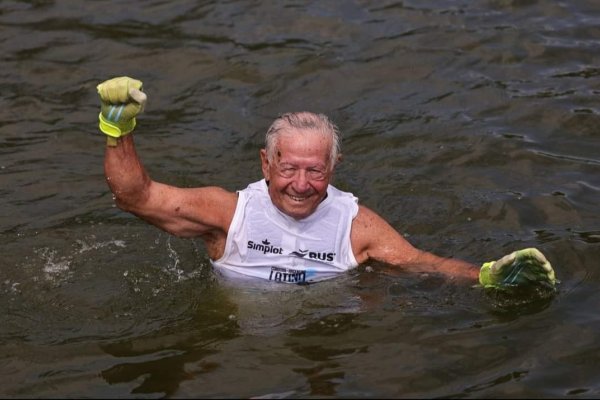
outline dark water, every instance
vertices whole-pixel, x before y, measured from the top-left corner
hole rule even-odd
[[[255,397],[264,398],[327,397],[600,397],[600,205],[600,3],[594,0],[380,1],[1,1],[0,2],[0,313],[0,396],[13,398],[50,397]],[[304,287],[254,288],[234,287],[214,278],[201,242],[171,237],[115,208],[102,174],[104,139],[97,129],[98,100],[94,87],[106,78],[125,74],[143,80],[150,101],[136,131],[137,148],[154,179],[182,186],[216,184],[235,191],[260,178],[258,153],[266,127],[279,112],[304,109],[328,114],[342,128],[344,159],[334,182],[383,215],[417,247],[479,263],[521,247],[537,246],[551,259],[561,283],[554,298],[532,293],[502,297],[433,276],[388,273],[372,263],[334,281]]]

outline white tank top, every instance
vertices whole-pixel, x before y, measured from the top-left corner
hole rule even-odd
[[[350,193],[340,191],[331,185],[328,186],[326,198],[320,203],[313,214],[303,220],[296,220],[283,213],[273,205],[269,195],[266,181],[263,179],[238,192],[238,200],[235,212],[228,234],[223,256],[218,260],[210,260],[216,270],[227,276],[240,276],[260,278],[272,281],[303,284],[331,278],[358,265],[351,248],[350,234],[352,221],[358,212],[358,199]]]

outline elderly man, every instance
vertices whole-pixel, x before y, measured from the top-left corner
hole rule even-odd
[[[445,258],[415,248],[375,212],[362,205],[352,194],[340,191],[330,184],[335,167],[340,157],[340,139],[337,127],[324,115],[307,112],[287,113],[276,119],[267,131],[265,148],[259,152],[264,179],[249,185],[246,189],[233,193],[218,187],[180,188],[153,181],[146,172],[136,153],[132,133],[136,124],[136,116],[142,111],[146,101],[141,81],[126,77],[117,77],[101,83],[97,88],[101,99],[100,130],[108,136],[105,157],[105,175],[118,207],[172,234],[182,237],[200,237],[204,242],[213,265],[222,274],[242,278],[256,278],[289,283],[308,283],[330,278],[371,260],[411,270],[433,272],[480,283],[487,287],[536,283],[554,287],[556,280],[551,265],[539,251],[533,248],[516,251],[497,261],[487,262],[480,268],[461,260]]]

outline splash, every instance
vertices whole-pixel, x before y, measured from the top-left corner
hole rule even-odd
[[[88,243],[83,240],[78,239],[75,241],[80,247],[77,253],[82,254],[89,251],[101,249],[106,247],[113,246],[121,248],[126,248],[125,241],[121,240],[111,240],[102,242]],[[93,235],[91,239],[96,239]]]
[[[34,252],[43,262],[42,270],[44,279],[56,283],[61,282],[69,278],[72,274],[72,267],[75,260],[78,256],[86,253],[104,248],[125,248],[127,244],[122,240],[95,241],[96,239],[93,234],[89,241],[79,239],[75,240],[75,244],[78,248],[70,254],[61,256],[56,248],[46,247],[35,249]]]
[[[45,279],[51,281],[55,281],[60,278],[69,274],[72,261],[71,257],[59,257],[57,254],[57,250],[46,247],[42,248],[35,251],[35,252],[44,262],[42,269]]]

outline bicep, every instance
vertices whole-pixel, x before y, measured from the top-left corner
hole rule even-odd
[[[370,259],[380,261],[388,264],[397,265],[407,264],[412,262],[418,258],[420,251],[413,246],[398,232],[376,213],[368,208],[361,205],[358,213],[352,224],[351,238],[352,246],[355,257],[360,264]]]
[[[143,200],[130,211],[143,219],[172,234],[183,237],[192,237],[205,235],[217,231],[226,233],[233,217],[237,201],[237,194],[217,187],[187,188],[180,188],[156,182],[152,182],[149,186]]]

